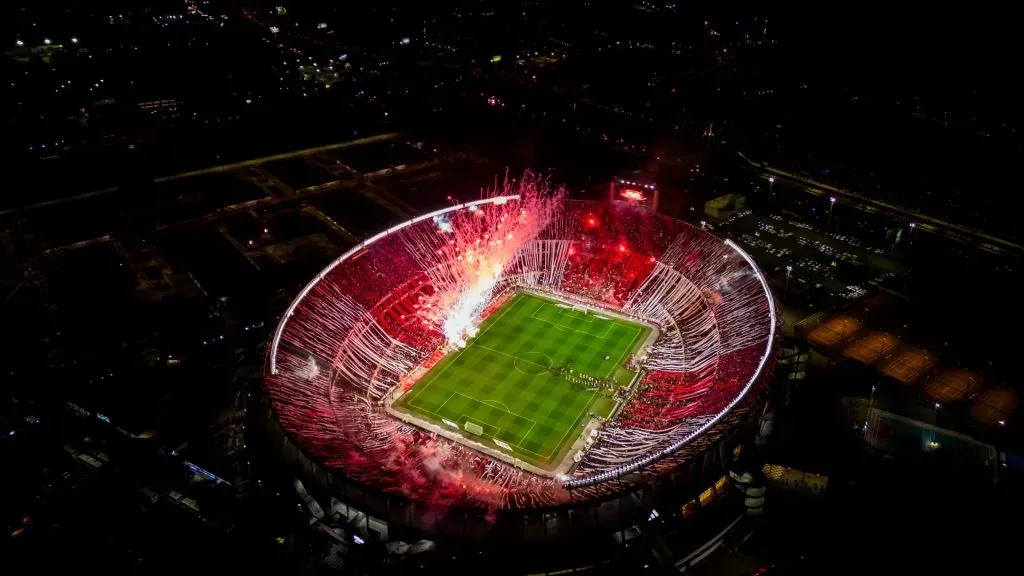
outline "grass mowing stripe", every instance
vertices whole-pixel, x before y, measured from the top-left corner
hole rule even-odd
[[[561,447],[565,443],[565,438],[569,433],[575,429],[578,424],[580,418],[589,408],[597,394],[596,392],[593,392],[590,399],[584,407],[579,413],[571,426],[567,428],[562,437],[553,449],[552,453],[548,454],[547,458],[551,458]]]
[[[415,387],[414,393],[418,392],[440,377],[451,363],[455,363],[468,347],[468,346],[461,349],[456,356],[437,373],[433,374],[437,366],[430,370],[426,376],[421,380],[420,385]],[[478,337],[488,330],[506,313],[514,307],[514,302],[509,301],[502,308],[498,315],[485,319],[484,323],[491,322],[481,332]],[[407,400],[411,406],[412,401],[418,395],[414,394]]]
[[[636,341],[643,332],[643,330],[638,328],[636,331],[636,333],[631,340],[629,345],[623,348],[623,350],[615,364],[615,366],[619,366],[624,359],[625,354],[633,350],[635,345]],[[611,376],[615,372],[613,371],[611,375],[610,373],[607,377]]]
[[[495,349],[479,344],[474,343],[469,345],[476,346],[500,354],[531,364],[537,365],[546,369],[550,368],[550,366],[544,366],[543,364],[528,360],[521,357],[517,356]]]
[[[486,430],[482,437],[464,433],[466,438],[481,441],[499,439],[512,447],[512,452],[522,460],[546,469],[557,466],[574,432],[578,435],[580,423],[602,393],[569,382],[550,366],[574,366],[580,373],[602,378],[615,374],[645,329],[617,318],[596,318],[595,311],[589,314],[560,307],[557,301],[522,293],[514,296],[482,324],[482,329],[470,344],[429,371],[414,390],[394,404],[397,409],[422,416],[431,421],[446,419],[458,424],[471,421]]]

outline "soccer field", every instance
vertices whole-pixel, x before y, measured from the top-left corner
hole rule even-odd
[[[581,433],[591,411],[606,417],[614,406],[613,390],[579,381],[580,374],[607,381],[614,380],[617,387],[627,384],[633,375],[623,367],[629,356],[646,340],[651,328],[593,312],[586,312],[536,295],[521,293],[514,296],[482,323],[480,333],[463,349],[450,353],[394,404],[393,408],[454,430],[452,424],[459,426],[459,434],[547,470],[555,468]]]

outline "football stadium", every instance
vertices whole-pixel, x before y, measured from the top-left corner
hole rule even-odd
[[[530,173],[485,192],[481,199],[427,213],[370,237],[335,260],[302,289],[282,316],[269,347],[264,385],[267,425],[275,455],[294,472],[297,484],[353,523],[353,529],[382,542],[443,541],[508,546],[565,542],[623,530],[648,517],[656,507],[704,506],[708,487],[722,489],[729,453],[753,436],[774,362],[777,319],[774,300],[755,262],[736,245],[686,223],[628,203],[569,200],[564,192]]]

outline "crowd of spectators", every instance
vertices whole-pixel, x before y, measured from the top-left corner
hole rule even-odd
[[[438,253],[430,244],[436,223],[426,219],[408,232],[398,232],[350,255],[311,288],[285,324],[281,346],[277,348],[278,372],[268,377],[267,387],[282,424],[305,444],[315,446],[318,454],[357,478],[389,479],[394,488],[448,501],[467,497],[482,502],[551,504],[564,496],[557,481],[527,474],[389,417],[381,408],[381,398],[417,368],[437,357],[446,340],[437,321],[422,309],[436,295],[423,256]],[[608,462],[621,461],[621,454],[643,455],[645,448],[671,443],[681,422],[690,430],[727,406],[750,380],[765,351],[765,329],[748,330],[746,310],[764,311],[764,295],[745,262],[720,240],[674,219],[617,205],[567,202],[564,210],[542,231],[538,241],[554,240],[558,254],[538,254],[537,272],[518,268],[514,279],[503,279],[483,316],[489,315],[519,286],[537,282],[537,289],[557,292],[565,298],[617,310],[634,317],[658,310],[661,341],[673,340],[675,348],[660,350],[658,341],[650,346],[648,360],[629,358],[634,367],[648,370],[624,399],[620,412],[604,428],[617,433],[614,443],[596,442],[574,474],[602,472],[607,465],[589,456],[611,447],[615,454]],[[673,303],[658,303],[662,290],[644,286],[656,276],[668,295],[679,281],[687,283],[686,290],[675,290]],[[447,473],[457,469],[462,487],[440,481],[435,466]],[[663,317],[679,308],[690,311],[676,318]],[[636,308],[637,301],[651,301],[647,308]],[[409,243],[423,237],[422,246]]]

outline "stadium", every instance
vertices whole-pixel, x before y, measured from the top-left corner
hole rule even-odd
[[[764,386],[774,367],[776,306],[761,272],[743,250],[694,226],[627,203],[573,200],[530,173],[485,192],[482,199],[427,213],[371,237],[333,261],[300,292],[283,315],[269,347],[264,384],[267,424],[275,454],[296,473],[302,487],[349,522],[350,529],[383,542],[451,539],[463,542],[542,543],[622,530],[646,518],[654,506],[671,506],[722,477],[727,453],[755,429]]]

